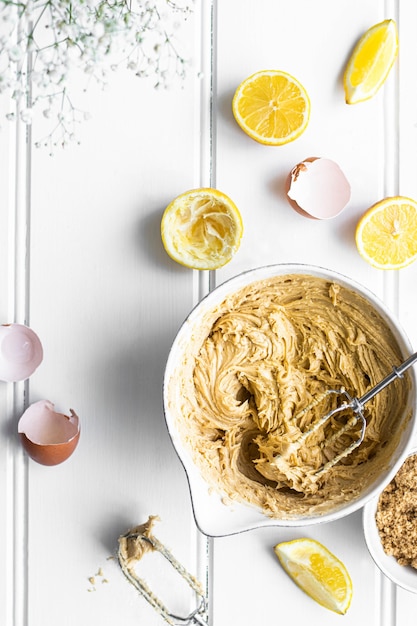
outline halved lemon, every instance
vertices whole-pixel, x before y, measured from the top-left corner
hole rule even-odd
[[[343,563],[323,545],[315,540],[307,538],[303,538],[280,543],[273,548],[283,568],[300,588],[319,604],[340,614],[345,614],[350,606],[353,591],[351,579],[347,570]]]
[[[398,53],[398,33],[395,21],[390,18],[369,28],[360,39],[353,51],[347,64],[344,75],[344,84],[346,103],[351,104],[362,102],[374,96],[386,79],[393,65]]]
[[[233,114],[240,127],[253,139],[263,144],[270,145],[281,145],[286,144],[294,140],[302,134],[308,125],[310,114],[310,100],[307,92],[301,83],[288,73],[277,70],[262,70],[245,79],[237,88],[232,103]]]
[[[399,269],[408,265],[417,259],[417,202],[411,198],[400,196],[386,198],[378,202],[367,211],[358,222],[355,235],[357,248],[362,257],[373,266],[380,269]]]
[[[175,198],[167,207],[164,212],[161,223],[161,236],[164,247],[169,256],[180,264],[193,269],[204,270],[211,270],[220,268],[229,262],[239,248],[243,230],[243,222],[239,211],[234,203],[228,196],[216,189],[210,188],[201,188],[188,191]]]

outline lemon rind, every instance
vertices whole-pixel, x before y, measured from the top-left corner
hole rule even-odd
[[[393,196],[380,201],[369,208],[360,219],[357,225],[355,233],[355,239],[357,248],[360,255],[363,259],[376,269],[385,270],[397,270],[402,269],[411,265],[417,260],[417,253],[406,259],[401,263],[379,263],[365,251],[362,241],[362,234],[365,226],[373,214],[383,210],[388,206],[397,202],[398,203],[408,204],[416,209],[417,214],[417,202],[411,198],[406,196]]]
[[[161,237],[164,248],[169,257],[180,265],[189,269],[200,270],[214,270],[222,268],[230,262],[239,249],[244,230],[242,217],[239,210],[233,201],[225,194],[218,189],[207,187],[192,189],[181,194],[172,200],[166,208],[161,219]],[[178,251],[174,244],[174,238],[170,236],[170,227],[172,227],[172,217],[176,207],[194,195],[206,195],[212,198],[218,199],[226,205],[234,219],[237,228],[235,240],[229,247],[228,254],[211,260],[207,258],[201,260],[188,254],[184,250]]]
[[[242,130],[251,138],[264,145],[275,146],[285,145],[297,139],[306,129],[309,123],[311,108],[311,102],[308,94],[304,86],[293,76],[286,72],[278,70],[262,70],[252,74],[242,81],[237,88],[232,101],[232,110],[236,121]],[[251,83],[261,76],[269,76],[284,76],[290,81],[294,83],[298,88],[306,103],[306,109],[303,120],[303,123],[292,132],[284,137],[274,138],[259,134],[246,124],[239,111],[237,104],[241,96],[243,90]]]
[[[350,607],[353,595],[353,589],[351,577],[344,563],[331,552],[321,543],[313,539],[303,538],[277,544],[274,548],[275,553],[279,560],[284,570],[299,588],[316,602],[320,605],[338,614],[344,615]],[[326,591],[329,599],[327,602],[310,594],[297,578],[293,576],[289,564],[291,561],[295,562],[284,548],[294,545],[298,546],[302,544],[308,544],[316,551],[329,556],[334,563],[337,564],[345,579],[347,593],[344,602],[339,602]]]
[[[362,35],[355,47],[350,57],[344,73],[343,81],[345,93],[345,100],[347,104],[351,105],[366,101],[375,96],[385,82],[394,64],[398,54],[399,47],[398,32],[395,20],[391,19],[387,19],[372,26]],[[357,53],[369,36],[378,29],[385,27],[387,35],[393,37],[395,44],[392,56],[391,61],[387,66],[384,73],[381,75],[380,80],[376,83],[372,89],[365,92],[361,86],[355,87],[352,86],[348,77],[351,73],[354,65],[354,60]]]

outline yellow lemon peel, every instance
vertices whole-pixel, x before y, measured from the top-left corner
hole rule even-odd
[[[408,266],[417,259],[417,201],[403,196],[387,197],[373,205],[362,217],[358,222],[355,235],[356,245],[361,256],[374,267],[381,269],[398,269]]]
[[[233,114],[237,122],[244,132],[253,139],[263,144],[270,145],[281,145],[286,144],[294,140],[302,134],[308,125],[310,114],[310,100],[307,92],[301,83],[288,73],[277,70],[262,70],[250,76],[241,83],[236,90],[232,103]]]
[[[314,600],[321,605],[339,614],[345,614],[350,606],[353,591],[351,579],[345,565],[323,545],[314,539],[303,538],[280,543],[273,548],[282,566],[287,573],[300,588]]]
[[[346,103],[351,104],[362,102],[374,96],[385,81],[393,65],[398,53],[398,33],[395,21],[391,19],[387,19],[369,28],[359,40],[350,57],[345,70],[343,79]]]
[[[189,268],[201,270],[211,270],[220,268],[229,262],[238,250],[243,233],[243,224],[240,212],[232,200],[225,194],[216,189],[210,188],[201,188],[188,191],[175,198],[167,207],[164,212],[161,223],[161,236],[164,247],[169,256],[177,262]]]

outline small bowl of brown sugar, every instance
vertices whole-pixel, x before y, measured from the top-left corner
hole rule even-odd
[[[367,503],[363,511],[363,522],[365,538],[369,552],[376,564],[384,574],[396,584],[409,591],[417,593],[417,448],[414,448],[391,481],[378,496]]]

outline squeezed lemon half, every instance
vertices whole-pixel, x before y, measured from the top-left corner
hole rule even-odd
[[[272,145],[281,145],[286,144],[294,140],[302,134],[308,125],[310,114],[310,100],[307,92],[301,83],[288,73],[277,70],[264,70],[251,75],[239,85],[235,93],[232,103],[233,114],[240,127],[253,139],[263,144]]]
[[[371,207],[360,219],[357,226],[355,236],[357,248],[362,257],[373,266],[379,269],[399,269],[409,265],[417,259],[417,202],[413,199],[401,196],[396,196],[383,199]]]
[[[201,270],[211,270],[220,268],[229,262],[238,250],[243,233],[243,222],[239,211],[233,201],[225,194],[216,189],[210,188],[201,188],[188,191],[175,198],[167,207],[164,212],[161,223],[161,236],[164,247],[169,256],[179,263],[189,268]]]
[[[344,75],[344,81],[345,99],[348,104],[355,104],[366,100],[374,96],[385,81],[393,65],[398,53],[398,33],[395,21],[390,18],[369,28],[360,39],[353,51],[347,64]]]
[[[283,568],[300,588],[319,604],[339,614],[345,614],[350,606],[352,595],[352,583],[348,571],[342,562],[324,546],[315,540],[307,538],[303,538],[280,543],[273,548]]]

